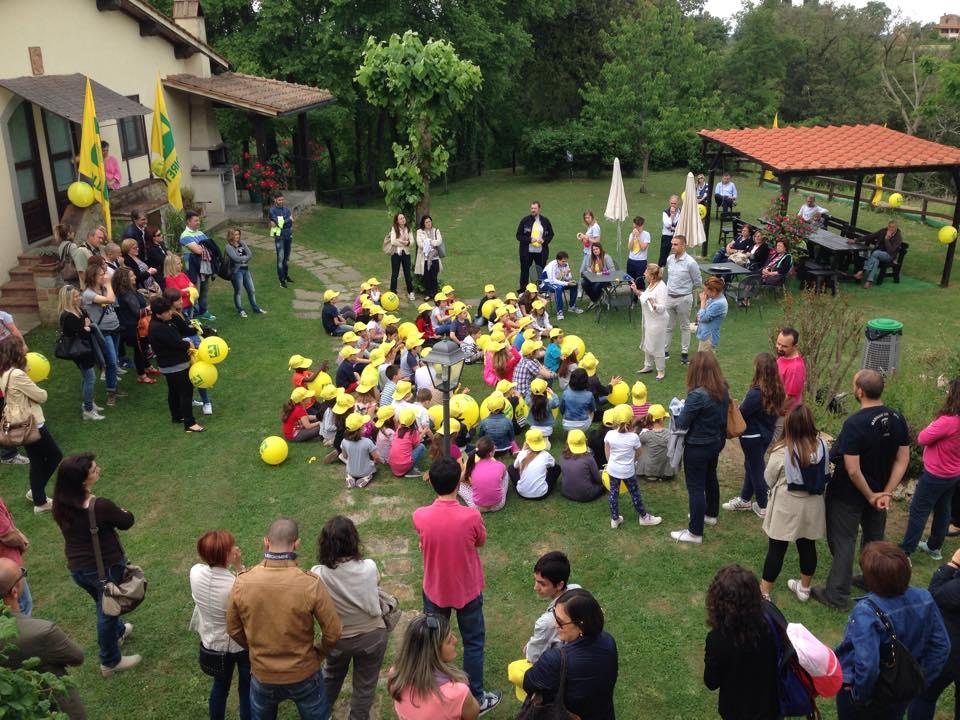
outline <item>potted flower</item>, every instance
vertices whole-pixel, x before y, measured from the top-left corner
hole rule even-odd
[[[250,195],[251,202],[258,202],[265,208],[271,205],[275,196],[281,191],[289,187],[290,173],[290,163],[275,157],[264,163],[258,160],[254,162],[253,166],[243,172],[242,179],[244,186]]]
[[[777,241],[784,241],[788,250],[796,256],[808,254],[806,241],[814,229],[812,225],[804,221],[797,215],[784,211],[784,198],[782,195],[774,198],[761,218],[763,225],[760,230],[769,246],[773,247]]]

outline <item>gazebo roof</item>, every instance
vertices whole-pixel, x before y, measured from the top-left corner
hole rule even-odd
[[[933,171],[960,168],[960,149],[918,138],[878,125],[862,125],[700,130],[699,136],[716,143],[738,155],[749,158],[781,175],[844,173],[867,174],[871,173]]]

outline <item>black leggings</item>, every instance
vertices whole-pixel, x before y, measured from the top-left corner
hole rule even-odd
[[[63,456],[46,423],[39,428],[40,438],[35,442],[23,446],[30,463],[29,472],[29,478],[34,506],[43,506],[47,501],[48,497],[44,491],[50,478],[55,472]]]
[[[176,423],[182,423],[186,430],[196,424],[192,411],[192,400],[194,388],[189,378],[189,370],[185,369],[174,373],[164,374],[167,384],[167,399],[172,421]]]
[[[763,569],[763,580],[770,583],[774,583],[781,572],[789,541],[775,540],[771,538],[768,543],[768,550]],[[817,557],[815,541],[810,539],[798,538],[796,544],[799,556],[800,571],[802,575],[810,576],[814,575],[817,564]]]
[[[143,349],[143,344],[146,340],[139,339],[137,331],[137,327],[135,326],[130,330],[125,329],[121,336],[123,341],[128,348],[132,349],[134,356],[134,364],[137,375],[141,376],[145,373],[147,365]]]
[[[438,286],[439,261],[425,262],[423,275],[422,275],[425,293],[429,298],[433,299],[437,292]]]
[[[392,292],[396,293],[397,289],[399,273],[402,266],[407,293],[411,293],[413,289],[411,274],[410,254],[400,254],[396,253],[391,256],[391,275],[390,288]]]

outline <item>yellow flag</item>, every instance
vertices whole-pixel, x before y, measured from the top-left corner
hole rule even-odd
[[[775,175],[770,171],[768,170],[764,172],[763,177],[763,181],[775,181]],[[772,124],[772,128],[778,128],[778,112],[775,112]]]
[[[160,77],[157,73],[156,86],[156,94],[151,135],[151,169],[154,174],[166,182],[168,201],[176,210],[183,210],[183,205],[180,188],[182,177],[181,166],[176,152],[172,127],[166,107]]]
[[[883,186],[884,174],[875,174],[875,182],[876,188],[870,203],[875,207],[879,206],[882,201],[883,195]]]
[[[86,84],[79,157],[78,171],[82,181],[87,182],[93,188],[94,198],[101,205],[108,237],[110,239],[112,232],[109,199],[109,189],[106,182],[104,161],[102,150],[100,134],[90,79],[86,78]]]

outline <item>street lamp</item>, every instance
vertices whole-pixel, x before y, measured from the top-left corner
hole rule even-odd
[[[432,347],[427,362],[432,382],[435,388],[443,394],[443,415],[444,453],[449,456],[451,443],[449,423],[450,415],[450,396],[460,383],[460,378],[467,356],[457,343],[446,337]]]

